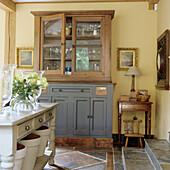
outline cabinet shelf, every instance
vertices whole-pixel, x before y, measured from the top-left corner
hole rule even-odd
[[[75,38],[78,40],[100,40],[100,35],[79,35]]]
[[[49,34],[47,34],[43,36],[45,37],[43,38],[50,39],[61,40],[61,36]],[[72,35],[67,35],[66,38],[66,40],[72,40]]]
[[[100,40],[100,35],[79,35],[75,38],[78,40]],[[61,40],[61,36],[54,35],[48,34],[47,34],[43,37],[46,39],[50,39]],[[72,35],[68,35],[67,37],[66,35],[66,40],[72,40]]]
[[[89,58],[89,61],[100,61],[100,58]]]
[[[44,58],[44,60],[51,60],[49,61],[54,60],[60,61],[62,59],[60,58]]]

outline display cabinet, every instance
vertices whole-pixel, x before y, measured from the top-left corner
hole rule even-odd
[[[35,17],[35,45],[34,52],[36,57],[34,63],[34,68],[38,70],[45,70],[44,76],[45,75],[49,81],[76,81],[107,82],[111,81],[110,67],[111,53],[110,55],[111,43],[111,21],[114,15],[114,10],[110,11],[103,11],[77,11],[43,12],[32,12]]]

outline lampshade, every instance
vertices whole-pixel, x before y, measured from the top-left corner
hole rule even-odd
[[[134,67],[130,67],[125,74],[125,76],[133,76],[131,75],[137,76],[141,76],[142,75],[136,66],[132,66]]]

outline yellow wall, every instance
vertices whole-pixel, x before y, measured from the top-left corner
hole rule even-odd
[[[16,13],[16,47],[33,47],[34,43],[34,16],[29,11],[51,11],[74,10],[115,10],[116,12],[115,17],[112,22],[112,33],[111,37],[112,41],[111,48],[111,68],[112,80],[117,83],[114,92],[113,122],[113,133],[117,133],[117,123],[118,119],[117,112],[117,101],[120,95],[124,94],[129,95],[131,86],[131,77],[124,77],[125,71],[117,71],[117,47],[135,47],[139,49],[138,60],[138,66],[143,75],[143,76],[136,78],[136,89],[147,89],[151,95],[150,101],[153,101],[152,114],[152,135],[155,131],[155,93],[156,75],[155,58],[156,54],[157,24],[157,13],[154,11],[148,9],[148,2],[140,2],[134,3],[125,2],[118,3],[109,2],[107,3],[77,3],[73,4],[69,3],[65,3],[25,4],[17,4]],[[144,113],[137,113],[137,117],[144,120]],[[130,120],[135,114],[133,113],[128,113]]]
[[[0,63],[4,63],[4,58],[5,44],[5,22],[6,12],[5,11],[0,9],[0,20],[1,24],[0,33]]]
[[[156,130],[155,128],[156,136],[159,138],[167,139],[168,141],[168,131],[170,131],[170,91],[162,90],[157,90],[156,95]],[[159,1],[158,6],[157,29],[158,31],[157,36],[160,36],[166,29],[170,29],[170,19],[169,21],[170,15],[170,1],[168,0],[162,0],[164,1]]]

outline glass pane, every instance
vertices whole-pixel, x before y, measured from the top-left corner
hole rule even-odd
[[[52,20],[44,21],[43,25],[44,27],[44,37],[43,37],[44,39],[43,44],[48,44],[61,43],[61,37],[62,23],[62,19],[60,18],[61,19],[56,19]]]
[[[65,58],[67,59],[71,59],[72,57],[72,40],[66,40],[66,47]]]
[[[94,43],[94,45],[101,44],[101,22],[99,21],[95,21],[97,22],[93,21],[86,22],[80,21],[82,22],[77,22],[76,27],[76,41],[77,39],[76,43],[80,45],[81,44],[89,44],[93,45]]]
[[[76,50],[76,71],[99,71],[101,70],[100,66],[101,60],[101,49],[98,47],[77,47]]]
[[[54,46],[52,47],[43,47],[43,70],[61,70],[61,46]]]

